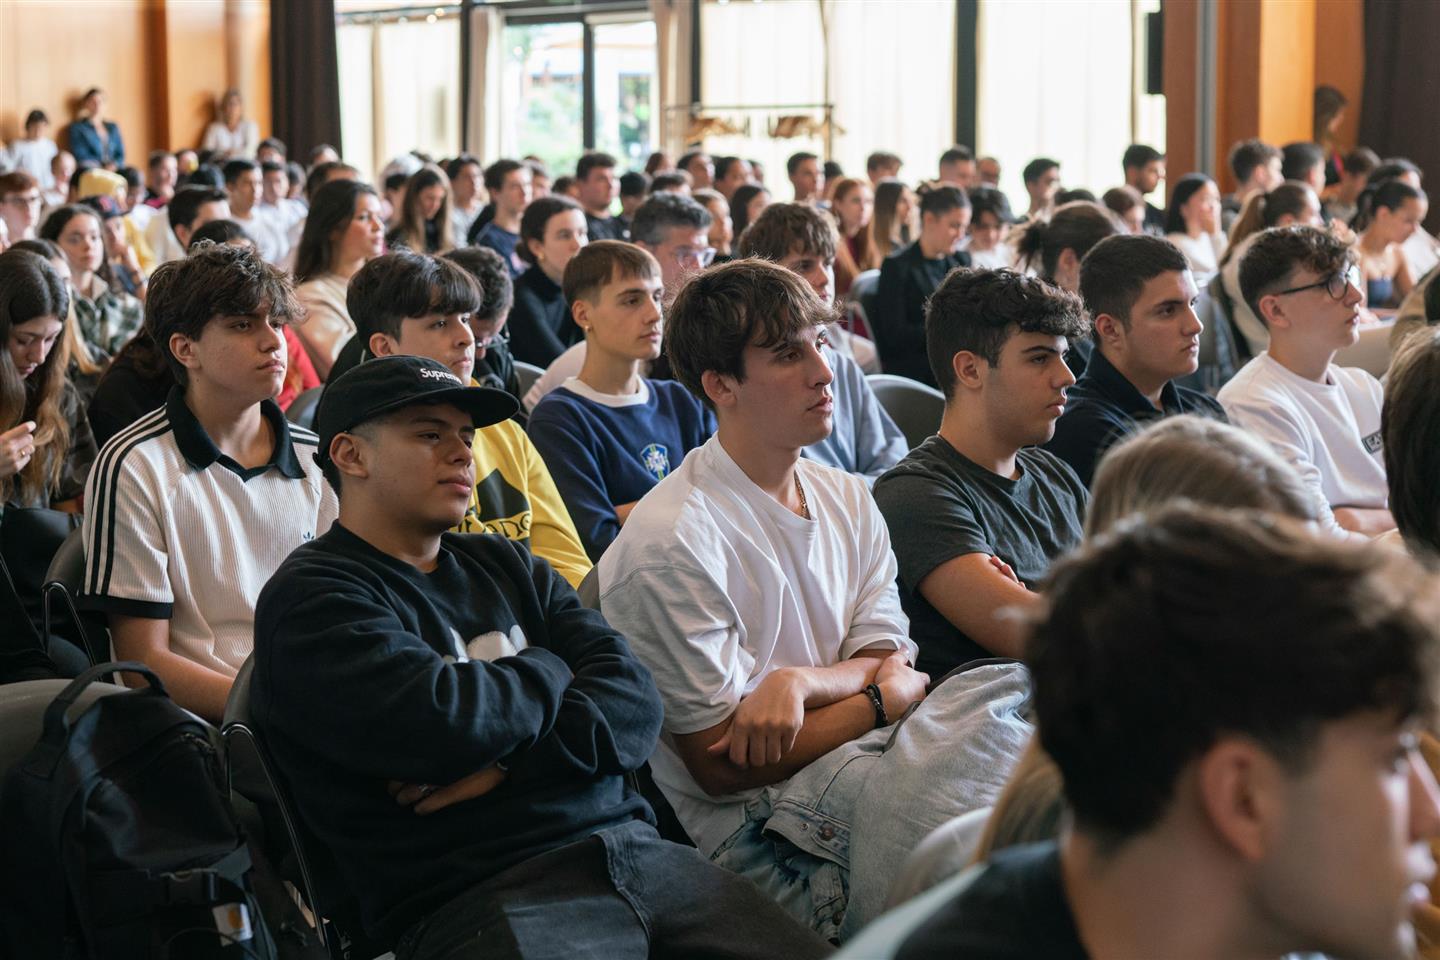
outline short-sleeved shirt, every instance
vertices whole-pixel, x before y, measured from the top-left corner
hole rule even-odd
[[[337,513],[337,500],[313,458],[319,441],[314,433],[288,424],[278,406],[267,400],[260,407],[276,438],[269,463],[246,470],[219,450],[184,401],[183,389],[176,387],[164,405],[117,434],[100,453],[86,486],[86,566],[80,600],[90,610],[168,621],[171,650],[211,670],[233,676],[252,650],[255,604],[262,588],[291,550],[329,528]]]
[[[1304,378],[1277,362],[1267,351],[1256,356],[1220,391],[1219,398],[1231,420],[1262,439],[1295,468],[1313,494],[1321,522],[1334,533],[1341,530],[1333,515],[1334,507],[1385,508],[1388,503],[1388,488],[1382,444],[1381,423],[1383,388],[1371,374],[1357,368],[1327,367],[1323,384]]]
[[[588,238],[590,242],[606,239],[619,240],[623,241],[629,239],[629,230],[625,223],[616,217],[597,218],[587,212],[585,216],[587,223]]]
[[[1101,350],[1094,350],[1084,373],[1070,389],[1064,414],[1057,422],[1054,435],[1044,448],[1066,462],[1089,487],[1100,458],[1111,446],[1148,423],[1179,414],[1194,414],[1222,421],[1228,421],[1220,403],[1206,394],[1167,382],[1160,392],[1161,409],[1156,409],[1144,395],[1118,371]]]
[[[887,524],[898,562],[902,602],[911,621],[911,634],[919,646],[918,668],[936,678],[969,661],[994,655],[949,622],[920,592],[919,585],[936,568],[956,557],[979,553],[995,556],[1009,564],[1022,583],[1033,589],[1046,573],[1052,561],[1080,541],[1088,493],[1074,472],[1054,455],[1037,448],[1023,448],[1016,457],[1017,479],[1002,477],[964,457],[943,436],[931,436],[876,482],[873,493]]]
[[[749,479],[715,436],[688,455],[682,465],[641,500],[598,566],[603,610],[655,677],[665,709],[664,730],[675,736],[706,730],[728,717],[765,677],[780,667],[832,666],[870,646],[915,652],[895,587],[895,565],[884,523],[862,479],[802,458],[796,468],[812,518],[802,518],[780,504]],[[745,822],[745,802],[761,793],[759,789],[712,798],[696,783],[677,752],[663,738],[651,762],[655,777],[698,849],[708,855]]]

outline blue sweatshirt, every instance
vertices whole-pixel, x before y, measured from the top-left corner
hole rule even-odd
[[[690,450],[703,444],[715,430],[714,415],[678,381],[642,380],[642,391],[632,397],[608,397],[596,393],[573,377],[541,400],[532,412],[528,429],[532,440],[546,462],[592,561],[597,561],[621,529],[614,506],[635,502],[680,464]]]
[[[862,370],[854,360],[830,347],[826,347],[823,352],[833,372],[831,387],[834,404],[831,433],[824,439],[803,449],[803,455],[812,460],[861,477],[869,485],[873,486],[876,479],[900,461],[910,450],[903,434],[876,398]]]
[[[581,606],[573,589],[543,561],[501,536],[443,534],[437,569],[428,574],[377,549],[337,523],[326,534],[292,552],[259,595],[256,613],[252,709],[305,824],[330,851],[358,900],[367,933],[386,943],[467,889],[532,856],[634,819],[654,820],[645,801],[627,789],[623,776],[643,764],[656,746],[662,710],[652,677],[598,612]],[[509,766],[508,777],[490,793],[423,817],[395,803],[386,782],[445,785],[499,762]]]

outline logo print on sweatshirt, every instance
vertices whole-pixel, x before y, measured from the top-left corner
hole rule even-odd
[[[652,443],[644,447],[640,452],[642,464],[645,470],[659,480],[663,480],[671,470],[667,447],[661,444]]]
[[[1362,438],[1362,443],[1367,453],[1376,454],[1382,449],[1382,435],[1380,431],[1375,432]]]
[[[476,493],[456,531],[464,533],[479,532],[498,534],[512,540],[528,543],[533,516],[531,506],[524,493],[506,481],[498,467],[477,484]]]
[[[504,657],[517,655],[519,651],[528,648],[528,641],[520,625],[516,624],[511,627],[507,634],[497,630],[488,632],[475,637],[467,643],[463,643],[458,633],[451,627],[451,641],[455,653],[444,658],[451,662],[463,662],[474,660],[489,662]]]

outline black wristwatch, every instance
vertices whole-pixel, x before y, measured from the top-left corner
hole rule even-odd
[[[889,720],[885,708],[881,691],[877,684],[871,683],[865,687],[865,693],[870,700],[876,716],[875,730],[889,725]]]

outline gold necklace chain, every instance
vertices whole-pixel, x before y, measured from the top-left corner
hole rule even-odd
[[[795,487],[799,497],[802,510],[802,514],[805,519],[812,519],[808,507],[807,499],[802,485],[797,470],[794,475],[794,479]]]

